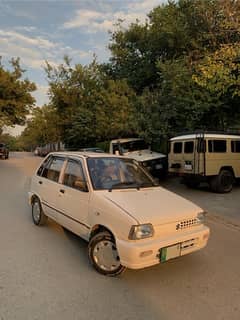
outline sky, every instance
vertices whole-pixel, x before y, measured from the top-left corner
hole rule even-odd
[[[110,37],[109,31],[113,31],[115,23],[120,19],[124,20],[124,25],[127,26],[137,19],[143,23],[147,18],[147,14],[155,7],[166,1],[162,0],[80,0],[73,1],[69,0],[14,0],[0,0],[0,56],[2,56],[2,62],[6,68],[10,68],[8,62],[12,57],[20,57],[20,64],[26,70],[24,77],[36,83],[37,89],[33,95],[36,99],[36,105],[41,106],[48,101],[48,85],[44,68],[46,59],[51,64],[55,66],[59,64],[63,61],[63,56],[67,55],[71,58],[73,63],[87,64],[91,62],[95,54],[99,62],[104,62],[108,60],[110,56],[108,48]],[[7,131],[15,135],[20,133],[23,128],[17,127]]]

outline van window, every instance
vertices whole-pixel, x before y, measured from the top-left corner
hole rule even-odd
[[[175,153],[182,153],[182,142],[175,142],[173,148],[174,146],[173,151]]]
[[[61,169],[65,160],[64,158],[57,157],[53,157],[52,159],[43,170],[42,175],[42,177],[44,177],[53,181],[58,182],[58,181],[60,174]]]
[[[231,141],[231,152],[238,153],[240,153],[240,140],[234,140],[236,141]]]
[[[184,143],[184,153],[193,153],[194,146],[194,142],[192,141],[188,141]]]
[[[208,150],[211,154],[213,152],[218,153],[222,153],[226,152],[226,140],[209,140],[208,143]]]

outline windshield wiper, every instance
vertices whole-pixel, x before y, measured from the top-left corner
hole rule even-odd
[[[108,191],[111,192],[113,188],[114,189],[122,186],[132,186],[132,185],[136,186],[136,187],[139,191],[140,187],[139,184],[135,182],[122,182],[114,184],[109,189]]]
[[[146,183],[130,182],[119,182],[121,183],[117,183],[113,185],[109,189],[110,193],[112,190],[113,189],[115,189],[122,186],[135,186],[133,187],[137,189],[137,190],[141,190],[139,189],[142,188],[154,187],[154,184]]]

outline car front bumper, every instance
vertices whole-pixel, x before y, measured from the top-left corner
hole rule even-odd
[[[161,263],[160,258],[160,253],[162,248],[165,248],[176,244],[180,244],[181,248],[179,256],[182,256],[196,251],[206,246],[209,237],[210,231],[208,227],[204,225],[192,228],[192,230],[184,231],[184,233],[171,235],[164,238],[158,239],[149,239],[133,241],[117,240],[116,242],[119,255],[120,259],[122,265],[131,269],[138,269],[147,267],[155,265]],[[190,245],[181,245],[184,244],[188,244],[189,241]]]

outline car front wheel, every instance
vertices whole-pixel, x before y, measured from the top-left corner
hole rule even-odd
[[[39,199],[38,198],[34,198],[32,202],[32,217],[34,224],[40,226],[45,224],[47,220],[47,216],[44,213],[42,209],[42,207]]]
[[[88,253],[89,259],[94,268],[100,273],[104,275],[111,276],[116,276],[121,274],[126,268],[120,264],[120,260],[114,239],[110,233],[106,231],[103,231],[93,236],[89,243],[88,248]]]

